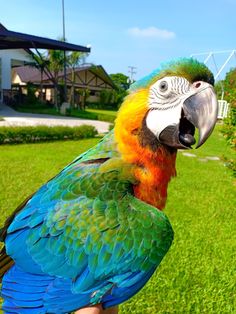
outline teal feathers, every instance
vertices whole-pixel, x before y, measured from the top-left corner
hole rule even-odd
[[[142,88],[146,88],[154,83],[158,79],[162,77],[169,76],[179,76],[184,77],[191,83],[199,80],[204,81],[214,86],[214,77],[212,73],[205,64],[200,62],[195,59],[191,58],[178,58],[180,59],[173,60],[169,62],[162,63],[159,68],[155,70],[150,74],[131,85],[130,92],[134,92]]]

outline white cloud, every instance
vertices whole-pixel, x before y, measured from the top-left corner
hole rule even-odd
[[[171,39],[175,37],[176,36],[174,32],[163,29],[159,29],[155,27],[151,26],[153,27],[144,28],[142,29],[138,27],[135,27],[128,29],[128,33],[132,36],[134,37],[151,38],[167,39]]]

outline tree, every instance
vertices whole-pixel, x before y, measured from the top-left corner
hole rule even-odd
[[[49,61],[45,56],[40,54],[40,55],[33,54],[33,59],[37,62],[34,65],[36,68],[40,70],[40,92],[39,97],[41,104],[43,101],[43,75],[45,71],[49,65]]]
[[[90,94],[90,90],[88,89],[82,88],[84,89],[78,89],[78,92],[80,96],[80,100],[79,104],[80,110],[85,110],[86,103],[87,99],[88,98]]]
[[[73,51],[75,52],[71,52],[67,57],[67,63],[69,67],[70,69],[71,67],[71,84],[70,101],[69,101],[73,108],[75,105],[75,71],[78,66],[83,63],[85,63],[85,60],[88,54],[86,53],[81,52],[77,51]]]
[[[229,71],[226,75],[225,79],[223,82],[224,86],[225,94],[224,98],[230,103],[230,113],[228,117],[224,120],[224,124],[222,129],[221,129],[226,138],[227,141],[234,150],[236,150],[236,68],[234,68]],[[229,168],[233,169],[234,176],[236,176],[236,160],[234,157],[231,159],[226,161]]]
[[[222,95],[224,99],[224,81],[222,80],[220,80],[216,82],[214,86],[215,91],[217,95],[217,99],[222,99]]]
[[[232,107],[236,108],[236,68],[233,68],[227,73],[224,82],[223,80],[224,85],[225,95],[225,99],[230,103],[231,107]]]
[[[60,50],[48,50],[47,57],[48,62],[49,60],[49,68],[53,75],[54,89],[54,103],[57,108],[58,108],[59,88],[59,73],[63,70],[64,62],[64,52]]]
[[[111,79],[112,79],[116,86],[120,89],[127,90],[129,87],[129,77],[125,75],[122,73],[117,73],[115,74],[110,74]]]
[[[110,76],[112,80],[115,84],[117,88],[116,91],[113,92],[113,101],[117,106],[118,108],[121,103],[122,103],[124,98],[127,94],[127,91],[130,85],[129,82],[129,77],[125,75],[122,73],[118,73],[114,74],[110,74]]]

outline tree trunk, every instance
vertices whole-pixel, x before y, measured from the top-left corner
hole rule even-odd
[[[40,84],[40,101],[42,104],[44,100],[43,97],[43,82],[42,84],[43,78],[43,70],[41,67],[41,71]]]
[[[59,109],[58,94],[58,77],[57,72],[54,72],[54,104],[55,108],[59,111],[60,107]]]
[[[71,77],[71,84],[72,82],[70,93],[70,100],[71,108],[75,108],[75,73],[74,68],[72,68]]]
[[[71,86],[72,90],[72,104],[74,108],[75,105],[75,71],[73,67],[72,72],[72,88]]]
[[[58,110],[58,90],[55,84],[54,89],[54,105],[57,110]]]

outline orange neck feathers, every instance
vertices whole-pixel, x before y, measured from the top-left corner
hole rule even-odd
[[[176,173],[175,168],[176,152],[172,152],[165,147],[160,145],[154,150],[148,145],[145,146],[141,144],[140,138],[140,134],[144,118],[147,112],[147,106],[148,90],[141,90],[128,96],[119,111],[115,127],[115,137],[118,145],[118,149],[120,152],[124,161],[133,164],[134,175],[138,183],[134,187],[134,193],[136,197],[160,209],[163,209],[165,205],[167,196],[167,187],[170,180]]]

